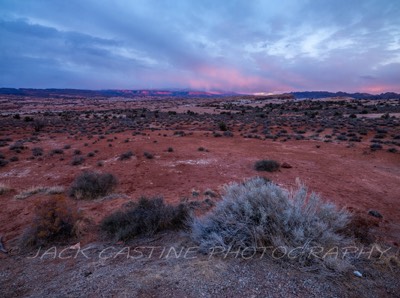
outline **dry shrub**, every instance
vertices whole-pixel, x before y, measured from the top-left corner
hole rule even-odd
[[[326,259],[326,264],[324,259],[310,258],[310,250],[314,247],[322,247],[326,251],[330,248],[350,244],[351,239],[340,233],[347,225],[350,219],[349,213],[343,210],[338,210],[334,204],[322,201],[315,193],[307,194],[307,189],[299,183],[298,190],[291,192],[283,189],[272,182],[268,182],[261,178],[257,177],[240,184],[234,183],[225,187],[225,193],[212,211],[201,218],[194,218],[192,224],[192,237],[199,245],[201,250],[206,253],[216,247],[223,248],[224,250],[273,247],[284,253],[291,252],[291,259],[303,267],[332,268],[334,260]],[[344,268],[343,264],[336,263],[337,267]]]
[[[44,186],[33,186],[31,187],[26,189],[13,197],[18,200],[22,200],[39,193],[48,195],[61,194],[65,191],[64,187],[62,186],[48,186],[50,187]]]
[[[189,210],[185,204],[180,204],[176,206],[168,205],[164,203],[163,198],[150,198],[142,197],[137,204],[129,207],[125,210],[121,210],[117,211],[103,219],[101,223],[101,228],[104,232],[117,240],[127,240],[139,235],[152,235],[160,231],[170,229],[178,229],[184,227],[185,224],[189,217]]]
[[[31,227],[27,230],[23,236],[22,242],[24,246],[32,246],[34,247],[46,245],[50,243],[67,241],[75,236],[74,231],[75,224],[79,218],[75,207],[68,203],[64,196],[59,195],[46,200],[37,202],[35,205],[35,217]]]
[[[262,171],[273,172],[279,170],[280,166],[280,165],[277,161],[273,160],[260,160],[256,162],[254,166],[254,169],[258,171]]]
[[[118,183],[117,179],[113,174],[107,173],[87,172],[83,172],[82,174],[76,177],[71,186],[69,190],[69,195],[77,199],[95,199],[106,195],[112,192]]]
[[[118,160],[127,160],[131,158],[134,154],[132,151],[128,151],[124,153],[123,153],[119,156]]]
[[[369,215],[365,215],[358,212],[353,212],[351,219],[349,223],[342,232],[344,234],[348,236],[356,238],[359,242],[365,245],[369,245],[376,241],[376,237],[371,232],[371,230],[379,226],[379,220]]]
[[[0,183],[0,195],[2,195],[8,193],[11,189],[10,187],[3,183]]]

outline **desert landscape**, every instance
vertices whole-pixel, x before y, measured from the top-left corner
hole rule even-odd
[[[400,297],[400,1],[388,0],[351,1],[347,0],[253,0],[216,1],[210,0],[84,0],[55,1],[45,0],[0,0],[0,297],[230,297]]]
[[[400,99],[353,99],[349,97],[333,97],[318,99],[297,99],[293,95],[266,97],[261,96],[163,95],[145,95],[130,97],[81,95],[66,91],[57,90],[45,96],[2,94],[0,106],[2,113],[0,120],[1,235],[5,250],[1,255],[3,296],[73,296],[77,295],[102,296],[236,296],[238,289],[247,295],[263,295],[268,287],[272,296],[346,295],[353,296],[396,296],[398,292],[400,217],[398,209],[400,174]],[[266,254],[260,262],[260,253],[250,258],[202,253],[193,237],[189,219],[182,225],[155,231],[113,237],[104,228],[104,219],[116,211],[132,208],[142,198],[163,198],[166,205],[187,207],[192,218],[202,218],[213,210],[226,192],[226,185],[246,181],[255,177],[262,177],[285,189],[295,190],[300,180],[312,192],[348,211],[353,219],[349,222],[353,244],[367,251],[344,269],[333,267],[321,269],[282,261]],[[85,193],[70,192],[81,173],[111,173],[117,181],[112,189],[91,198]],[[79,214],[72,232],[59,238],[51,236],[61,231],[56,219],[63,221],[60,208],[76,210]],[[143,251],[136,260],[128,250],[139,247],[149,250],[151,246],[156,252],[147,258]],[[278,168],[261,170],[254,166],[260,160],[277,161]],[[46,221],[44,236],[32,231],[32,227],[44,225],[39,220]],[[191,249],[189,258],[175,252],[181,249]],[[49,219],[42,212],[55,211],[55,218]],[[173,253],[163,255],[161,248],[172,248]],[[89,255],[72,254],[85,248]],[[54,206],[45,202],[58,201],[63,204]],[[107,248],[108,257],[98,257]],[[67,250],[66,257],[58,254],[63,250]]]

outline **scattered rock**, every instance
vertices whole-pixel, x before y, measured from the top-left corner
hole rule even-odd
[[[370,210],[368,213],[368,214],[377,218],[383,218],[383,217],[378,211],[374,210]]]
[[[6,254],[9,252],[7,250],[4,246],[2,240],[2,238],[4,237],[0,236],[0,251]]]
[[[88,270],[89,271],[84,271],[83,274],[84,277],[87,277],[92,274],[92,272]]]
[[[292,168],[292,167],[289,163],[285,162],[284,161],[281,165],[281,168]]]

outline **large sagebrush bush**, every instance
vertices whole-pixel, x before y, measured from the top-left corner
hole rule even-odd
[[[69,195],[77,199],[95,199],[106,195],[110,193],[116,187],[118,183],[117,178],[113,174],[109,173],[85,172],[76,177],[69,189]]]
[[[151,235],[160,231],[170,229],[178,229],[183,227],[186,223],[189,217],[189,210],[186,205],[180,204],[176,206],[165,204],[162,198],[151,198],[141,197],[138,203],[124,210],[120,210],[113,213],[102,220],[101,225],[101,229],[114,239],[119,240],[127,240],[133,238],[138,235]]]
[[[268,247],[275,247],[286,253],[290,251],[294,251],[295,260],[305,266],[311,266],[325,261],[323,260],[309,260],[309,253],[312,247],[320,246],[326,249],[347,244],[350,240],[340,233],[349,222],[350,216],[346,211],[338,209],[334,204],[322,201],[316,193],[308,195],[306,187],[300,184],[296,191],[288,191],[271,182],[261,178],[257,177],[241,184],[235,183],[226,186],[222,199],[211,212],[200,218],[194,218],[191,225],[193,238],[199,245],[202,252],[207,252],[216,247],[223,248],[223,250]],[[303,249],[293,250],[300,247]]]

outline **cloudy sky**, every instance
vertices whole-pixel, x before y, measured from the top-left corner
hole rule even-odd
[[[248,93],[317,90],[379,93],[389,91],[400,92],[400,0],[392,0],[192,0],[109,0],[0,0],[0,87],[63,88],[106,89],[188,88],[204,90],[222,90]]]

